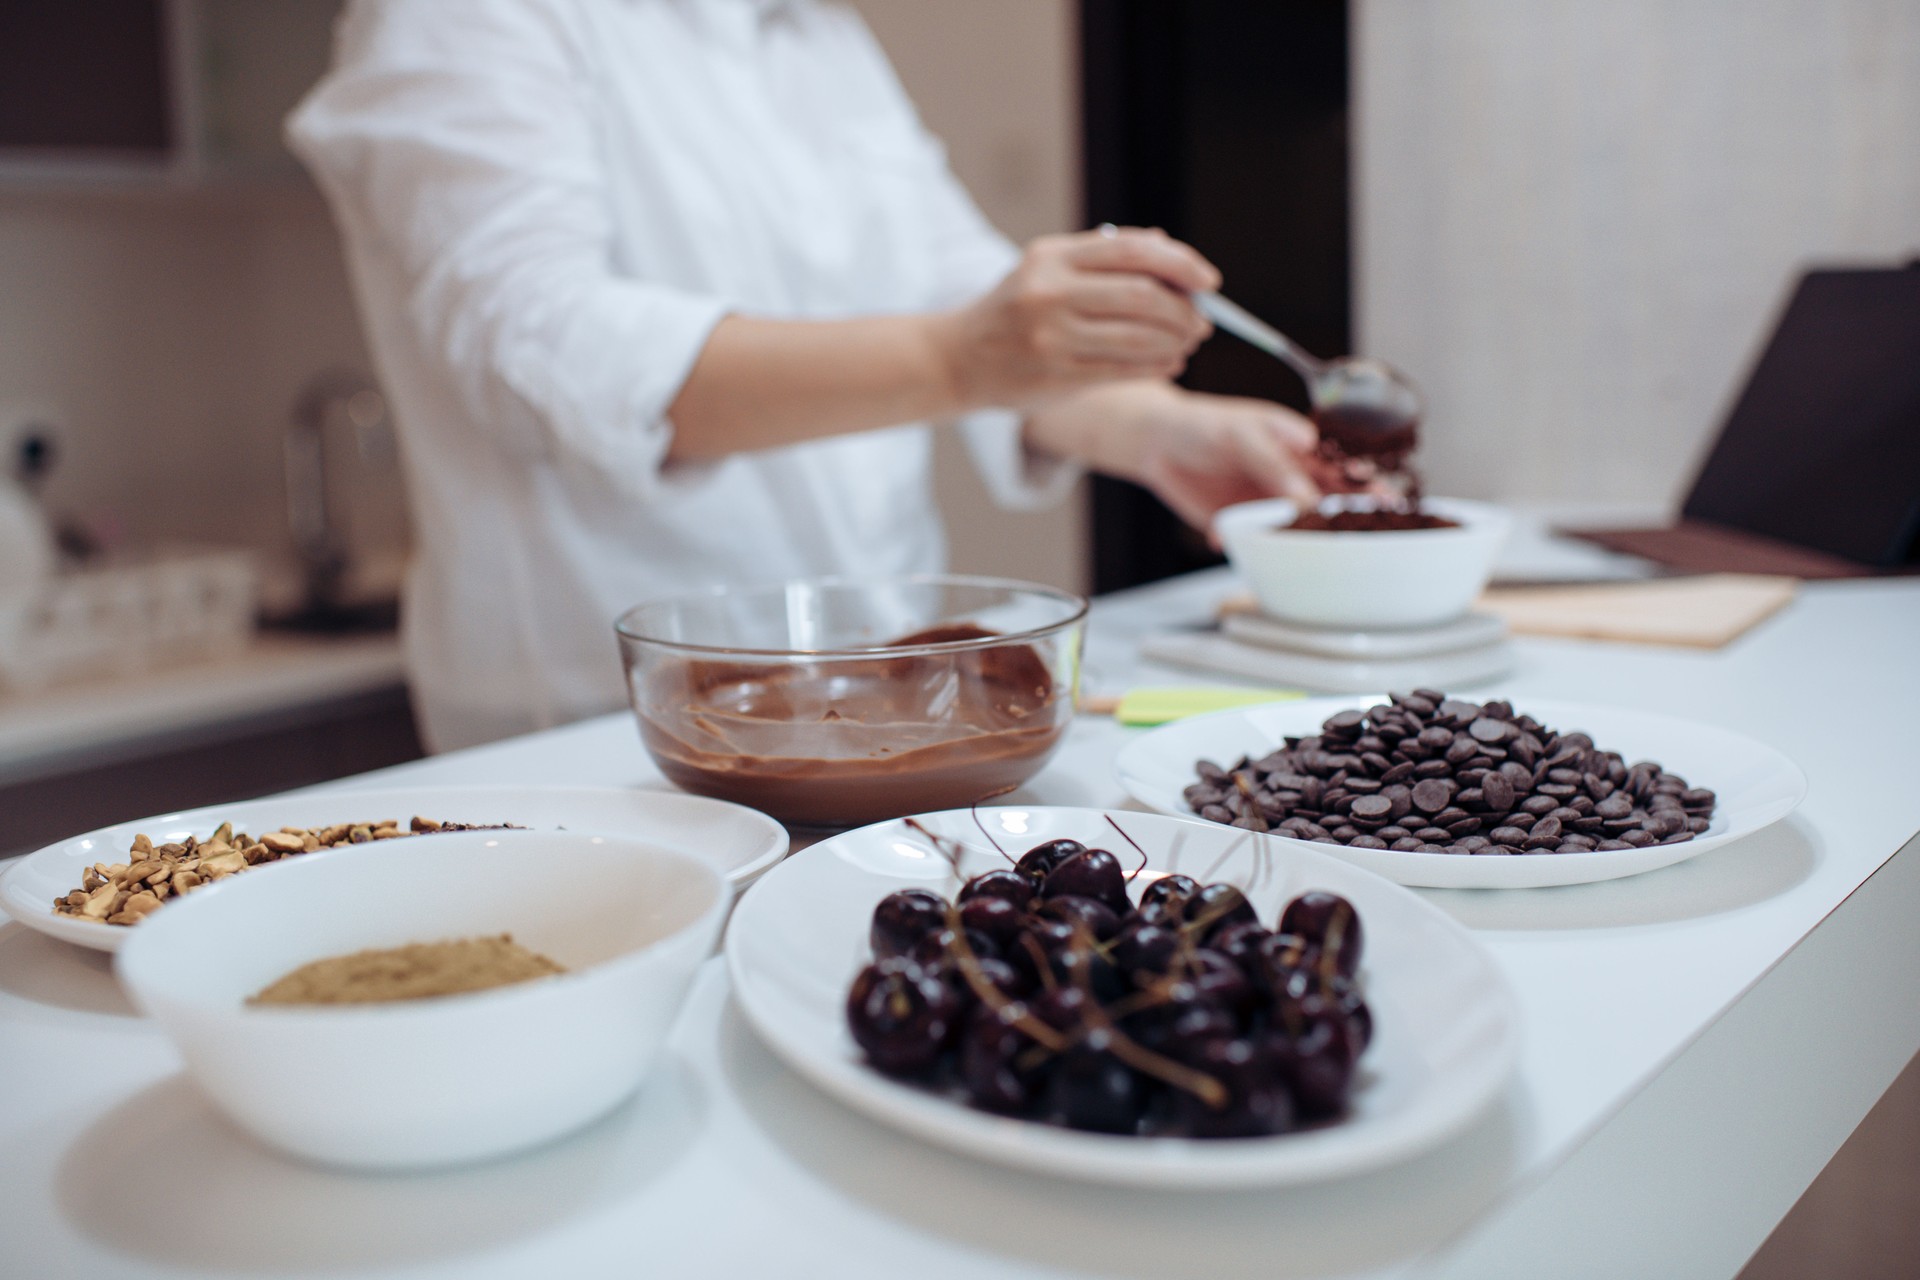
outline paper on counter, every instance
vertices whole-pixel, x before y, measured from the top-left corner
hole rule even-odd
[[[1475,610],[1502,618],[1512,634],[1705,648],[1722,648],[1792,601],[1800,581],[1793,577],[1725,573],[1618,582],[1532,587],[1493,587],[1476,600]],[[1259,612],[1251,593],[1235,593],[1220,602],[1220,615]]]
[[[1516,634],[1708,648],[1722,648],[1792,601],[1799,583],[1795,578],[1769,575],[1713,574],[1632,582],[1550,587],[1504,587],[1487,590],[1476,607],[1501,617]]]

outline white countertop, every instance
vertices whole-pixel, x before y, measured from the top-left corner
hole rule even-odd
[[[1665,871],[1599,885],[1512,892],[1422,892],[1476,931],[1512,980],[1524,1009],[1521,1074],[1498,1109],[1460,1140],[1397,1170],[1308,1189],[1183,1195],[1086,1187],[1003,1171],[900,1137],[823,1097],[772,1060],[733,1010],[718,962],[702,972],[660,1072],[633,1102],[588,1133],[517,1159],[440,1176],[366,1178],[302,1168],[258,1150],[214,1118],[186,1083],[172,1048],[127,1008],[102,960],[9,924],[0,935],[0,1273],[150,1276],[167,1274],[948,1276],[1733,1275],[1920,1045],[1919,852],[1893,857],[1920,827],[1919,581],[1812,584],[1791,607],[1725,650],[1709,653],[1560,641],[1521,641],[1522,667],[1498,688],[1524,708],[1527,697],[1599,701],[1709,720],[1774,744],[1801,762],[1812,783],[1804,808],[1776,828]],[[635,784],[658,780],[627,717],[615,716],[382,772],[380,782]],[[1182,678],[1134,662],[1140,634],[1200,619],[1229,583],[1210,573],[1099,603],[1086,666],[1096,690]],[[1110,761],[1129,729],[1082,717],[1061,753],[1019,797],[1033,803],[1121,804]]]
[[[243,649],[229,657],[23,692],[0,691],[0,783],[16,782],[58,771],[79,759],[93,764],[133,746],[161,748],[167,740],[184,738],[205,727],[280,712],[292,707],[393,687],[405,680],[399,642],[394,635],[330,638],[261,632]]]

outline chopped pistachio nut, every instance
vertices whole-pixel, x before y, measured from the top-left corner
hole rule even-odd
[[[191,836],[182,841],[156,845],[145,833],[133,837],[126,862],[111,864],[97,862],[83,872],[80,886],[55,900],[53,908],[57,914],[124,926],[133,924],[164,904],[164,900],[257,865],[326,848],[399,838],[430,832],[508,829],[512,824],[443,823],[417,816],[405,828],[396,820],[341,824],[318,828],[285,827],[253,838],[225,822],[203,842]]]

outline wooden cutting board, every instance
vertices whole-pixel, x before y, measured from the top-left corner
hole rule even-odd
[[[1504,587],[1487,590],[1476,607],[1503,618],[1514,633],[1715,649],[1726,645],[1792,601],[1799,579],[1782,576],[1738,574],[1710,574],[1642,581],[1550,587]]]
[[[1476,610],[1500,617],[1514,634],[1668,645],[1711,649],[1725,646],[1792,601],[1800,581],[1795,577],[1728,573],[1547,587],[1494,587],[1485,592],[1475,605]],[[1259,612],[1251,593],[1239,593],[1225,599],[1219,607],[1220,614]]]

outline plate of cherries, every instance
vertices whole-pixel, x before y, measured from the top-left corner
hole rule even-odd
[[[1135,812],[1013,807],[960,810],[877,824],[826,839],[774,869],[736,908],[725,949],[734,991],[748,1022],[782,1060],[821,1089],[870,1116],[958,1152],[1029,1170],[1111,1183],[1191,1187],[1271,1185],[1339,1177],[1405,1160],[1469,1126],[1501,1093],[1518,1057],[1517,1011],[1507,983],[1485,950],[1451,918],[1407,890],[1321,853],[1289,849],[1232,828]]]

